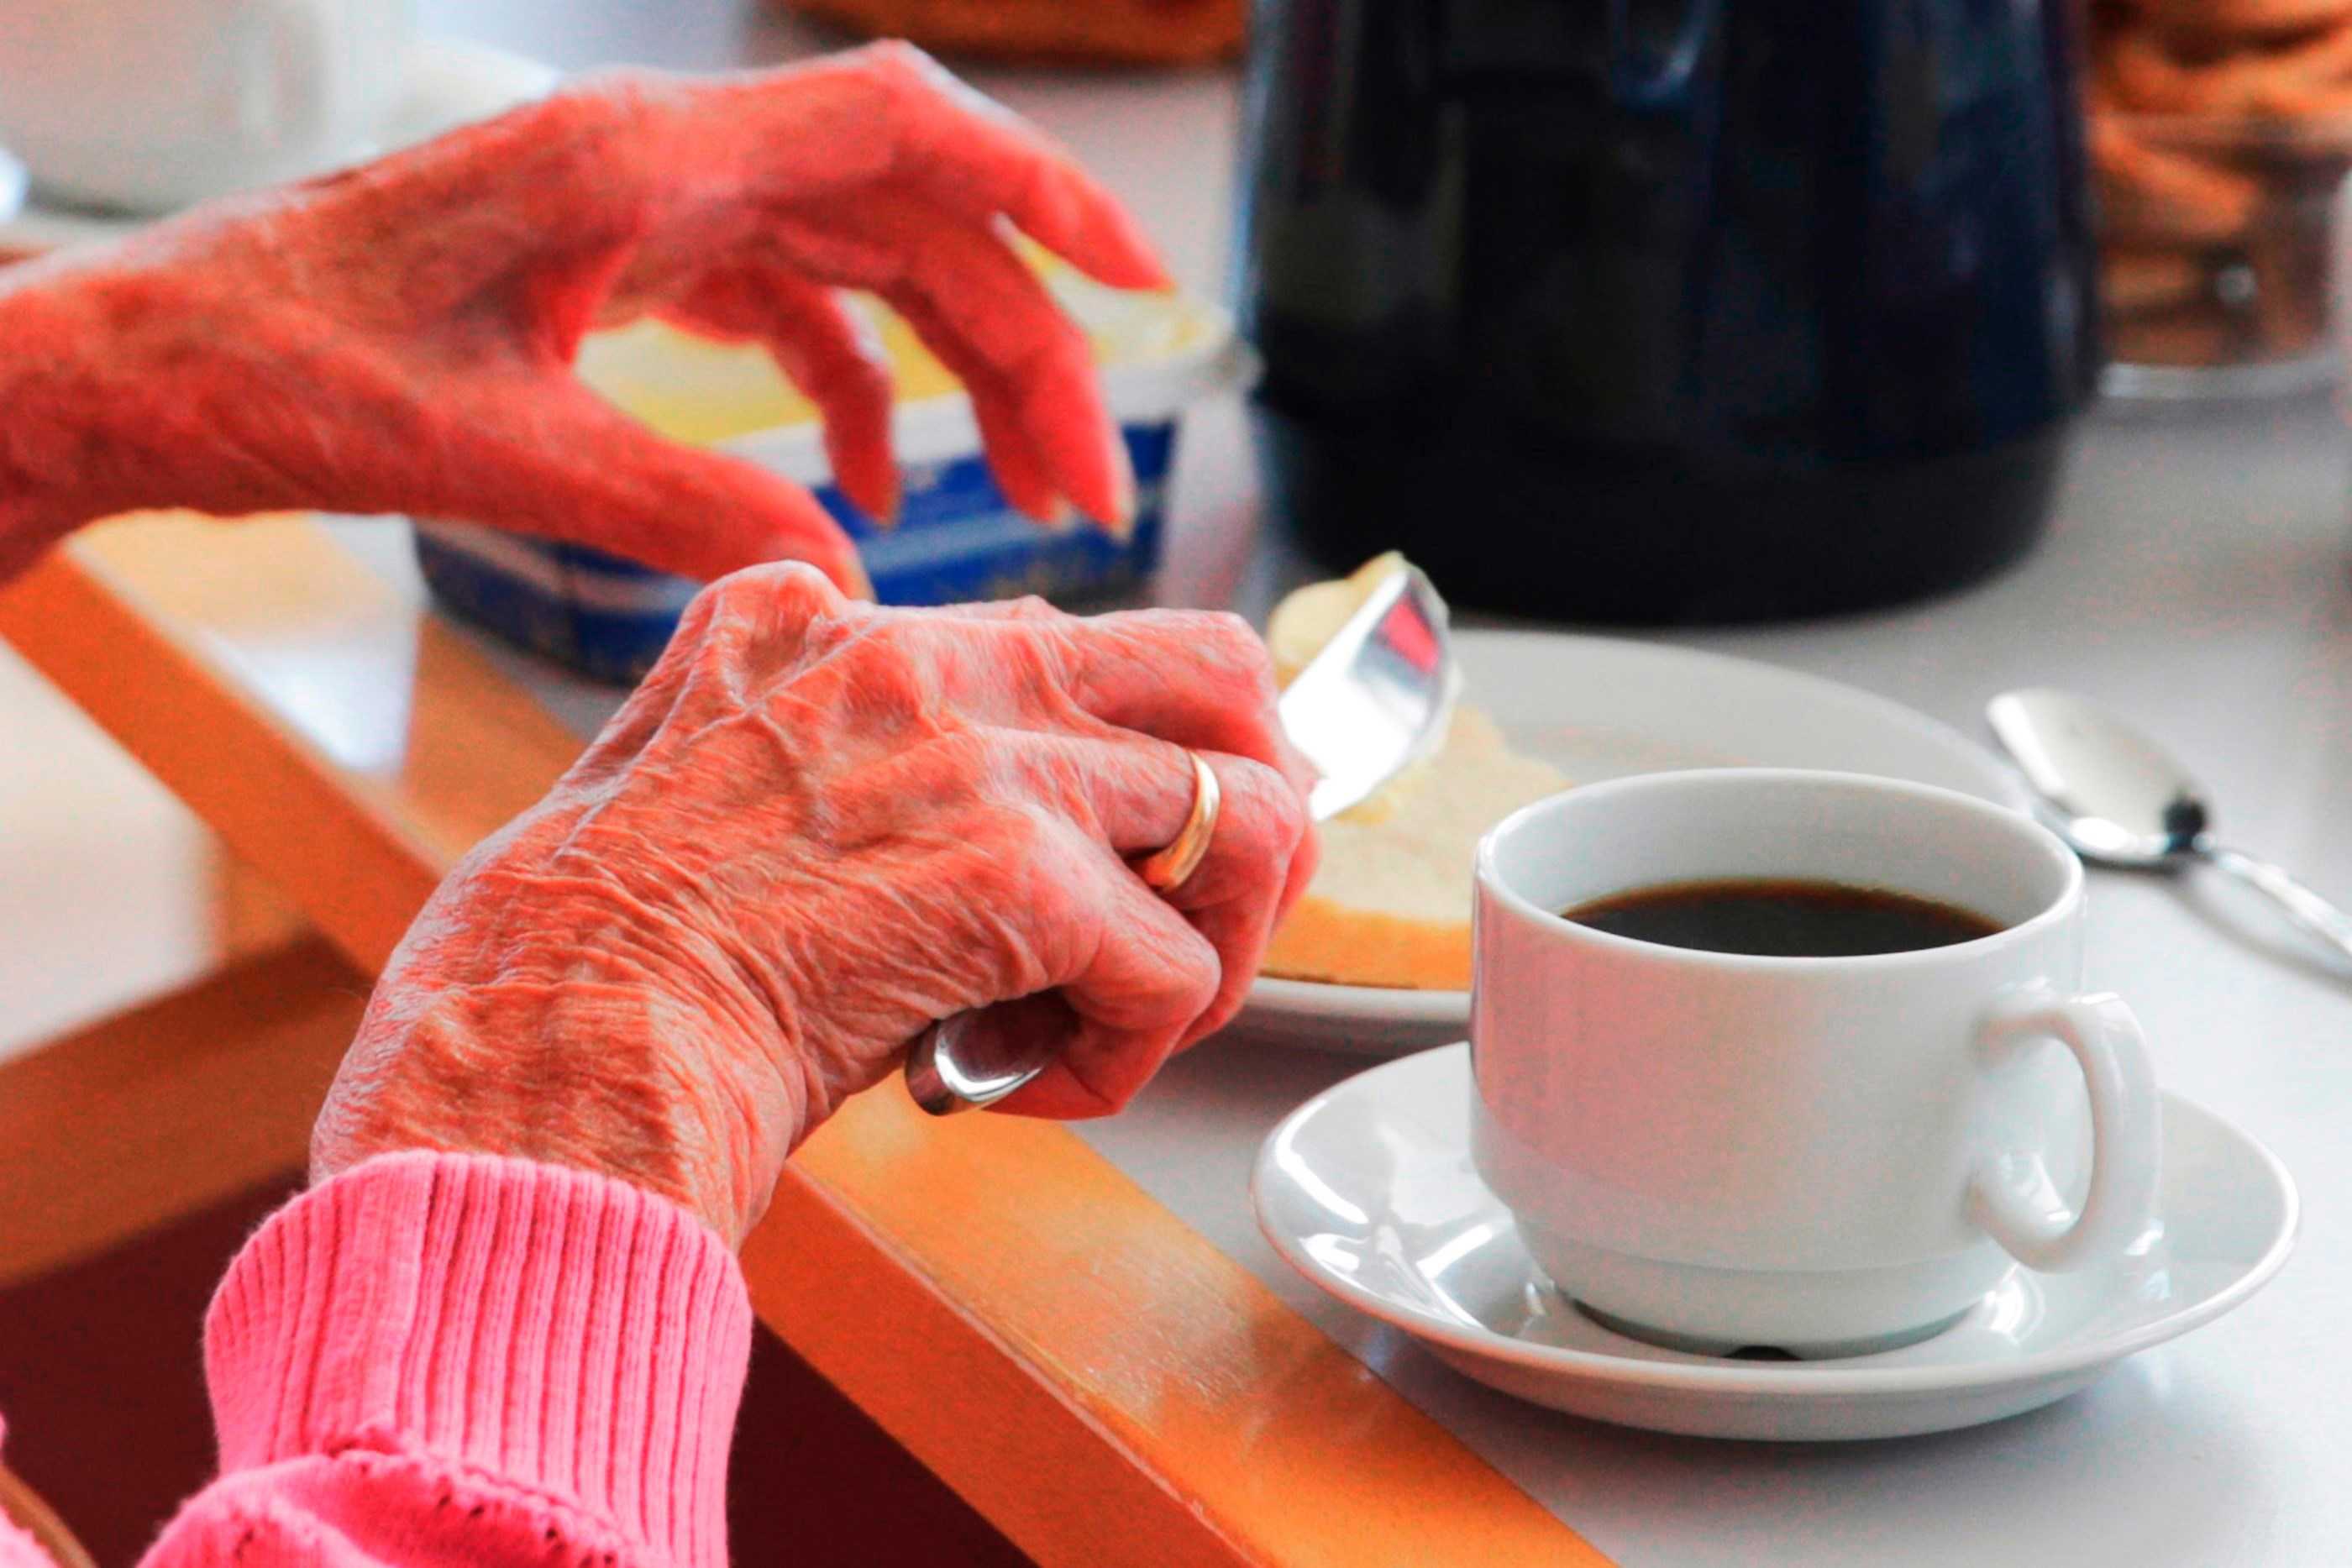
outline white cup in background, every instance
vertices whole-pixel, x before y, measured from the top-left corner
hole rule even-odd
[[[1979,1300],[2016,1260],[2039,1270],[2064,1270],[2119,1256],[2149,1228],[2158,1169],[2158,1100],[2137,1022],[2115,997],[2081,995],[2084,894],[2080,862],[2055,837],[2023,816],[1948,790],[1863,776],[1772,769],[1726,769],[1637,777],[1578,789],[1519,810],[1487,836],[1477,853],[1473,1016],[1473,1148],[1480,1176],[1514,1212],[1531,1253],[1565,1293],[1616,1325],[1696,1351],[1767,1345],[1810,1356],[1853,1354],[1932,1332]],[[1638,888],[1739,878],[1821,880],[1893,890],[1975,911],[2001,929],[1948,946],[1856,957],[1764,957],[1671,947],[1606,934],[1560,918],[1561,910]]]
[[[141,213],[162,213],[218,194],[312,174],[366,154],[404,89],[415,28],[414,0],[9,0],[0,22],[0,143],[29,167],[36,189],[65,201]]]

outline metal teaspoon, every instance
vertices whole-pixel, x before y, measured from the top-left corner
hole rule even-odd
[[[2051,825],[2086,860],[2118,868],[2173,872],[2200,862],[2224,871],[2263,893],[2303,928],[2352,957],[2352,917],[2276,865],[2215,841],[2210,831],[2211,812],[2200,789],[2157,743],[2106,709],[2066,692],[2039,688],[2003,693],[1988,706],[1988,718],[1998,739],[2028,779]]]

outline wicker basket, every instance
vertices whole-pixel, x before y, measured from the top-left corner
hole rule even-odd
[[[1238,52],[1245,31],[1248,0],[771,0],[775,4],[870,35],[903,37],[940,54],[1092,64],[1182,65],[1223,59]]]

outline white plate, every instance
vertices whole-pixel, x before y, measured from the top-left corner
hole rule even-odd
[[[1998,758],[1948,727],[1897,703],[1825,679],[1748,661],[1666,645],[1549,632],[1462,631],[1454,636],[1468,702],[1492,713],[1516,747],[1552,763],[1577,783],[1667,769],[1716,766],[1800,767],[1870,773],[1943,786],[2020,809],[2029,806],[2020,784]],[[1353,987],[1262,977],[1254,985],[1234,1027],[1289,1042],[1366,1055],[1391,1056],[1460,1040],[1468,1030],[1467,992]]]
[[[1509,1213],[1476,1177],[1468,1151],[1469,1048],[1456,1045],[1370,1069],[1307,1103],[1279,1125],[1262,1148],[1252,1180],[1258,1225],[1286,1261],[1338,1300],[1405,1330],[1455,1369],[1509,1394],[1589,1418],[1686,1435],[1793,1440],[1885,1437],[1954,1428],[2020,1414],[2078,1391],[2124,1357],[2185,1333],[2243,1302],[2282,1266],[2294,1242],[2299,1201],[2288,1175],[2263,1146],[2189,1102],[2166,1097],[2158,1223],[2126,1260],[2065,1276],[2016,1270],[1954,1327],[1905,1348],[1841,1360],[1783,1362],[1700,1356],[1654,1347],[1604,1330],[1559,1298],[1525,1251]]]
[[[452,38],[424,38],[411,46],[408,86],[373,146],[358,154],[363,159],[381,155],[547,94],[560,79],[551,66],[483,45]],[[0,250],[42,251],[116,241],[156,221],[161,214],[121,214],[49,205],[29,193],[19,203],[0,202]],[[5,191],[16,161],[0,151],[0,191]]]

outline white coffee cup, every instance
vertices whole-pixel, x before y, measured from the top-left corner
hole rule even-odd
[[[409,48],[415,35],[414,0],[11,0],[0,23],[0,141],[29,168],[37,190],[68,201],[143,213],[163,212],[211,196],[316,173],[365,154],[405,86]]]
[[[1479,1174],[1514,1213],[1529,1250],[1562,1291],[1605,1322],[1674,1346],[1712,1352],[1760,1344],[1808,1356],[1855,1354],[1930,1333],[1981,1299],[2012,1264],[2060,1271],[2120,1255],[2149,1229],[2158,1168],[2158,1099],[2138,1022],[2115,996],[2082,994],[2084,876],[2074,855],[2025,816],[1952,791],[1864,776],[1779,769],[1722,769],[1639,777],[1583,787],[1525,808],[1486,835],[1476,856],[1473,1145]],[[1909,894],[1975,912],[2000,927],[1995,934],[1940,947],[1863,956],[1763,957],[1673,947],[1609,934],[1561,918],[1561,911],[1638,888],[1739,878],[1822,880]]]

